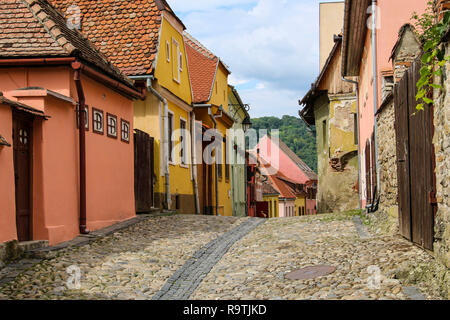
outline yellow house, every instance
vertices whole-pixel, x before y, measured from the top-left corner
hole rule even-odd
[[[183,34],[185,27],[165,0],[149,0],[137,2],[133,0],[121,0],[119,9],[116,1],[102,0],[92,1],[50,0],[60,11],[66,13],[75,28],[79,28],[112,62],[117,67],[147,93],[145,101],[136,101],[134,107],[135,153],[142,153],[135,158],[135,182],[136,206],[138,211],[149,211],[152,207],[162,209],[177,210],[182,213],[199,213],[196,209],[194,176],[190,148],[190,132],[193,121],[192,97]],[[187,128],[182,135],[177,129],[181,128]],[[144,198],[143,204],[139,200],[140,196]],[[79,20],[74,18],[79,12]]]
[[[155,203],[157,207],[173,210],[183,213],[197,213],[193,179],[193,170],[191,154],[191,131],[193,120],[192,98],[187,63],[185,47],[183,37],[184,25],[172,14],[163,14],[159,34],[157,55],[154,64],[154,71],[151,77],[136,76],[132,77],[138,81],[147,78],[146,86],[149,90],[146,101],[139,101],[135,103],[135,128],[147,133],[154,138],[154,170],[155,178],[154,189]]]
[[[196,154],[196,174],[198,185],[198,193],[200,212],[206,214],[232,216],[231,174],[230,165],[226,160],[230,152],[226,149],[227,131],[234,125],[234,118],[229,114],[228,97],[228,77],[230,72],[227,66],[216,56],[189,34],[185,32],[184,37],[188,61],[189,74],[192,90],[192,105],[197,123],[195,136],[197,149]],[[218,137],[211,133],[209,129],[217,129]],[[209,153],[213,159],[209,161],[203,156]]]

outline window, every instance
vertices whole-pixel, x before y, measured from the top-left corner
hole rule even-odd
[[[181,53],[180,52],[179,43],[174,39],[172,39],[173,55],[173,80],[177,82],[178,83],[180,83],[180,74],[181,70],[180,65],[180,57]]]
[[[186,160],[187,152],[187,143],[186,132],[187,124],[186,120],[180,118],[180,131],[181,131],[180,135],[180,139],[181,151],[180,150],[181,163],[182,165],[186,165],[187,163],[187,158]]]
[[[327,144],[327,122],[325,119],[322,123],[322,132],[323,144],[324,149]]]
[[[129,143],[130,141],[130,123],[127,121],[123,119],[121,119],[121,140],[124,142]]]
[[[219,144],[221,145],[218,144],[217,156],[216,160],[217,164],[216,162],[218,172],[218,176],[221,181],[223,177],[223,158],[222,153],[223,147],[223,143]]]
[[[88,106],[85,106],[85,130],[88,131],[89,131],[89,110]],[[77,115],[77,127],[79,130],[80,123],[80,119],[78,115],[78,112]]]
[[[170,59],[171,54],[170,47],[170,42],[168,41],[166,41],[166,58],[167,62],[170,62],[171,58]]]
[[[104,123],[103,118],[104,116],[103,111],[98,109],[92,108],[93,118],[93,132],[100,134],[104,134]]]
[[[113,138],[117,138],[117,116],[107,113],[107,136]]]
[[[227,147],[227,141],[225,137],[225,140],[225,172],[225,177],[226,181],[229,181],[230,177],[230,167],[228,158]]]
[[[358,114],[354,113],[354,120],[353,118],[354,124],[354,144],[357,145],[358,143],[358,124],[357,126],[358,122],[357,122],[358,120],[357,115]]]
[[[168,130],[169,144],[168,149],[169,147],[169,162],[173,162],[172,149],[173,151],[173,142],[172,138],[173,130],[173,121],[174,117],[172,113],[169,112],[168,115]]]
[[[179,57],[178,55],[179,59],[179,69],[181,73],[183,70],[183,56],[181,52],[179,52]]]

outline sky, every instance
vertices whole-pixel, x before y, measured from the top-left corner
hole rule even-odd
[[[330,0],[168,0],[169,4],[187,27],[187,31],[218,56],[233,71],[228,82],[236,87],[244,103],[250,104],[252,117],[293,115],[298,116],[299,107],[298,102],[306,93],[319,74],[319,2],[330,2]]]

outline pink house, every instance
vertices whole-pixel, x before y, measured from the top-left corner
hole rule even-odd
[[[72,239],[81,233],[86,233],[135,217],[134,190],[133,128],[133,100],[143,96],[129,80],[113,67],[99,51],[77,31],[68,28],[62,15],[44,0],[12,0],[0,2],[0,42],[3,46],[0,52],[0,114],[0,199],[0,243],[11,241],[48,240],[51,245]]]
[[[357,1],[345,0],[345,9],[342,60],[342,75],[351,80],[356,76],[359,94],[358,98],[359,112],[358,116],[359,122],[359,152],[361,167],[361,198],[363,207],[372,202],[375,189],[379,183],[379,168],[377,164],[377,148],[375,114],[382,104],[382,88],[384,83],[392,81],[393,74],[392,63],[390,59],[393,48],[398,38],[398,31],[406,23],[410,22],[414,12],[420,13],[425,10],[428,0],[380,0],[376,1],[368,0]],[[372,20],[372,4],[376,4],[376,18]],[[375,28],[372,27],[375,21]]]
[[[306,201],[306,210],[307,214],[316,214],[317,210],[316,203],[317,183],[318,179],[317,174],[302,160],[282,141],[278,139],[276,140],[266,135],[259,142],[256,148],[259,150],[259,156],[264,162],[270,164],[271,168],[269,174],[274,176],[279,173],[282,175],[299,184],[305,185],[305,190],[307,194]]]

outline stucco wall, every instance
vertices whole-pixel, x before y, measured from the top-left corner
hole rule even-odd
[[[76,114],[74,104],[48,96],[40,96],[29,99],[24,97],[23,102],[28,103],[33,107],[40,108],[51,117],[46,121],[39,119],[34,120],[33,137],[33,152],[32,181],[33,198],[32,207],[32,232],[33,240],[49,240],[50,246],[73,238],[79,234],[79,214],[78,131],[76,127]],[[130,122],[130,132],[133,133],[133,109],[131,100],[87,77],[81,76],[89,112],[89,129],[86,133],[87,190],[87,227],[92,231],[135,216],[134,197],[134,171],[133,140],[131,135],[129,144],[120,140],[120,118]],[[19,88],[30,87],[41,87],[55,91],[77,100],[76,90],[73,80],[73,74],[67,66],[53,68],[29,68],[5,69],[0,72],[0,91],[4,91],[6,96],[14,100],[13,91]],[[103,110],[104,114],[104,135],[98,134],[92,132],[92,107]],[[116,115],[118,119],[118,139],[111,138],[106,135],[106,112]],[[0,122],[0,131],[10,130],[10,124]],[[9,214],[15,220],[15,210],[11,208]],[[14,178],[6,182],[10,186],[14,186]]]
[[[11,147],[5,146],[0,146],[0,226],[0,243],[15,239],[17,239],[15,212],[15,200],[14,169],[13,158],[12,135],[12,113],[10,107],[0,103],[0,133],[11,145]]]
[[[335,164],[331,159],[339,159],[346,154],[356,151],[357,147],[354,140],[354,122],[353,115],[356,111],[356,98],[352,95],[339,95],[328,98],[324,96],[317,100],[315,110],[318,156],[318,170],[319,180],[317,200],[319,213],[340,212],[355,209],[359,207],[357,185],[358,177],[358,161],[355,153],[340,170],[336,170]]]

